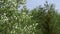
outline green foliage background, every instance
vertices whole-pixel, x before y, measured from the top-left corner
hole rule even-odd
[[[18,10],[18,8],[20,5],[24,5],[26,1],[27,0],[22,1],[24,0],[0,0],[0,34],[60,34],[60,22],[59,24],[60,20],[60,14],[58,14],[53,4],[48,4],[47,0],[43,7],[41,6],[40,6],[36,8],[31,10],[31,11],[26,8],[25,6],[20,10]]]

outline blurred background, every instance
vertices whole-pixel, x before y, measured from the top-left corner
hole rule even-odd
[[[60,1],[58,0],[0,0],[0,34],[60,34],[60,7],[59,9],[60,3],[59,5]]]

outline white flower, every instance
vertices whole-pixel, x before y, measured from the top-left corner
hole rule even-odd
[[[23,14],[26,14],[24,11]]]
[[[31,27],[32,27],[32,25],[28,26]]]
[[[37,26],[38,24],[39,23],[34,24]]]

